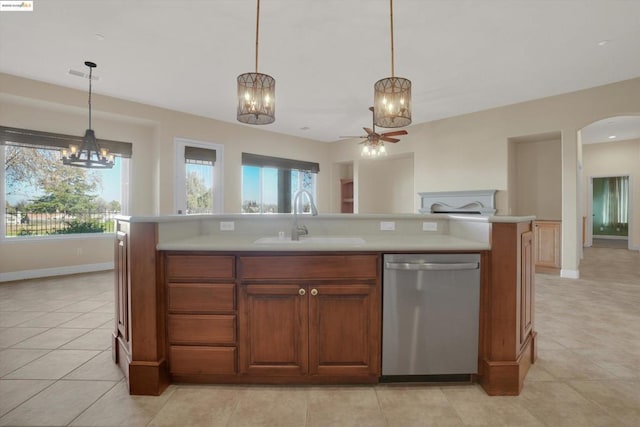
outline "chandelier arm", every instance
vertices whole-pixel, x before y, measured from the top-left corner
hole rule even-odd
[[[257,8],[256,29],[256,35],[255,48],[256,46],[255,53],[255,72],[257,75],[258,71],[258,60],[259,38],[259,29],[260,7],[260,0],[257,0]]]

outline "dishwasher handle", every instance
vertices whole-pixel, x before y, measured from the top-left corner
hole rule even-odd
[[[438,270],[474,270],[479,268],[479,262],[454,263],[419,262],[415,263],[407,262],[385,262],[385,268],[389,270],[427,270],[431,271]]]

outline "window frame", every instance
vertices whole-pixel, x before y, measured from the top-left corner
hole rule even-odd
[[[0,231],[0,243],[14,243],[43,240],[49,241],[58,240],[67,240],[93,238],[107,238],[112,239],[115,232],[91,233],[81,233],[22,236],[6,237],[6,172],[4,166],[0,172],[0,202],[3,207],[0,211],[0,223],[3,227]],[[121,208],[120,214],[125,215],[129,214],[130,204],[129,189],[130,185],[131,165],[131,159],[127,157],[119,157],[121,164],[120,184],[121,188],[121,198],[120,202]],[[8,144],[0,144],[0,164],[5,166],[6,158],[6,152],[5,148]],[[51,150],[58,151],[57,147],[51,146]],[[43,148],[34,145],[31,149]]]
[[[216,150],[216,159],[213,168],[213,206],[211,215],[223,213],[224,209],[224,145],[212,142],[194,140],[185,138],[174,138],[174,178],[173,213],[181,215],[186,215],[186,196],[185,192],[186,182],[186,174],[185,147],[192,147],[212,150]]]
[[[313,178],[313,187],[312,196],[315,202],[317,194],[317,176],[319,172],[319,163],[291,159],[267,156],[248,153],[242,153],[241,170],[242,181],[241,188],[241,212],[248,214],[269,214],[272,212],[265,212],[264,207],[264,168],[276,169],[278,175],[277,198],[277,202],[278,210],[282,206],[290,211],[279,211],[276,213],[291,213],[294,211],[293,200],[294,195],[293,190],[293,181],[291,176],[294,170],[299,173],[298,180],[299,188],[302,182],[301,173],[310,173]],[[243,212],[245,200],[244,191],[245,167],[257,167],[259,170],[259,201],[260,208],[259,212]],[[280,181],[284,173],[288,173],[289,177],[286,183]],[[300,205],[304,205],[304,200],[299,200]],[[284,201],[281,191],[285,192]],[[299,212],[302,214],[306,212]]]

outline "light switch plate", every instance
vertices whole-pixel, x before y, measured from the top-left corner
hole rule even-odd
[[[437,231],[438,229],[438,223],[436,222],[423,222],[422,225],[422,230],[425,231]]]
[[[395,229],[395,222],[393,221],[381,221],[380,224],[380,230],[385,231],[394,231]]]
[[[221,221],[220,224],[220,231],[234,231],[235,229],[235,225],[234,221]]]

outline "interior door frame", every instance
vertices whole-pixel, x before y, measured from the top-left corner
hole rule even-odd
[[[629,181],[628,192],[628,200],[629,200],[627,213],[629,225],[628,227],[627,244],[627,249],[632,249],[631,244],[632,244],[633,228],[634,224],[633,219],[634,213],[632,208],[635,201],[633,198],[633,178],[631,174],[606,174],[602,175],[591,175],[588,177],[587,206],[587,217],[585,247],[591,247],[593,243],[593,180],[597,178],[627,177]]]
[[[177,214],[184,214],[186,210],[186,195],[184,190],[186,177],[186,169],[184,157],[184,151],[186,146],[202,148],[216,151],[216,160],[213,169],[213,214],[224,213],[224,145],[211,142],[200,141],[183,138],[174,138],[174,201],[173,212]]]

